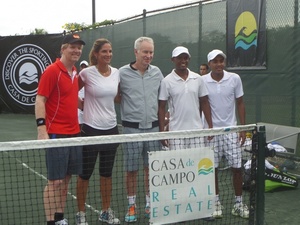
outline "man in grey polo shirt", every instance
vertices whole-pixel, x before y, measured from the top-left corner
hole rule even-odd
[[[159,132],[158,121],[158,96],[160,83],[163,78],[163,76],[159,68],[150,64],[153,58],[154,52],[154,43],[152,39],[148,37],[139,37],[134,44],[134,50],[136,61],[124,66],[119,69],[120,77],[121,114],[123,129],[123,134]],[[138,162],[141,156],[143,159],[144,177],[146,197],[145,216],[149,218],[150,216],[150,206],[149,185],[148,178],[149,174],[148,163],[148,151],[153,151],[160,150],[161,148],[159,141],[153,141],[149,142],[127,143],[123,144],[124,150],[124,163],[126,174],[126,180],[127,196],[129,204],[128,207],[128,211],[125,217],[125,222],[137,222],[136,203],[137,177],[139,166]]]

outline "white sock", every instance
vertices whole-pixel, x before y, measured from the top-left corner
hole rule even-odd
[[[131,205],[135,204],[136,200],[136,195],[132,195],[134,196],[127,196],[129,204],[130,205]]]
[[[215,198],[215,203],[218,203],[216,202],[220,201],[219,195],[216,195]]]
[[[146,195],[146,207],[150,206],[150,195]]]
[[[235,203],[242,203],[242,196],[235,196]]]

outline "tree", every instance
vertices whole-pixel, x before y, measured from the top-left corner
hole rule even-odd
[[[49,33],[45,30],[41,28],[35,28],[33,32],[32,30],[30,33],[30,35],[44,35]]]
[[[66,32],[70,32],[82,30],[87,26],[83,23],[79,24],[80,23],[67,23],[63,25],[62,27]]]
[[[88,25],[84,23],[78,24],[80,23],[67,23],[61,27],[66,31],[64,32],[74,32],[83,30],[92,29],[94,29],[103,26],[113,25],[116,22],[113,20],[104,20],[104,21],[90,25]]]

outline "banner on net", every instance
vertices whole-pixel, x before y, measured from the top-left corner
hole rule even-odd
[[[211,216],[214,210],[215,190],[214,165],[214,153],[212,149],[207,147],[204,147],[200,149],[189,149],[149,152],[149,178],[151,206],[150,224],[165,224],[202,218]]]

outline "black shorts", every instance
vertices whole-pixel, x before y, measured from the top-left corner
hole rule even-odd
[[[119,143],[114,143],[112,144],[89,145],[83,147],[83,153],[82,151],[83,161],[83,165],[82,174],[80,174],[80,177],[85,180],[89,180],[94,170],[98,155],[99,153],[99,172],[100,176],[107,177],[111,177],[116,153]],[[111,129],[107,130],[99,130],[91,127],[85,124],[83,124],[81,131],[81,136],[91,136],[110,135],[114,135],[119,134],[117,126]]]

